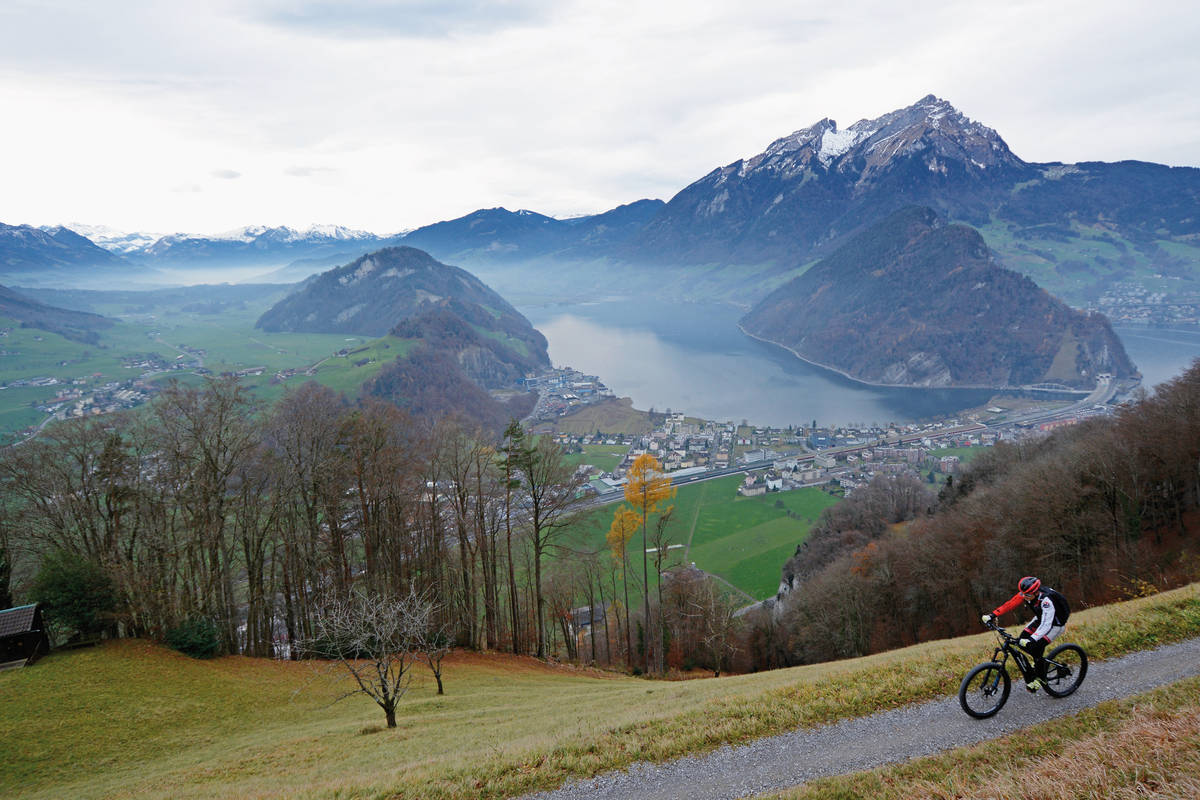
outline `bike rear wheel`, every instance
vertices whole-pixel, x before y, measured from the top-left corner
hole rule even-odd
[[[1009,697],[1011,686],[1010,678],[1003,665],[997,662],[987,662],[974,667],[963,679],[958,694],[960,705],[967,714],[978,719],[990,718],[1001,709]]]
[[[1061,698],[1071,694],[1079,687],[1087,673],[1088,659],[1085,651],[1077,644],[1064,644],[1051,651],[1047,656],[1045,688],[1047,693],[1054,697]]]

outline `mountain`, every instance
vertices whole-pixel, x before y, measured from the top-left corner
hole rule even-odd
[[[1058,294],[1082,303],[1117,281],[1170,275],[1192,281],[1200,280],[1200,169],[1137,163],[1028,164],[1015,155],[996,131],[969,119],[947,102],[931,95],[908,107],[840,129],[830,118],[773,142],[763,153],[716,169],[678,193],[618,255],[634,263],[701,265],[766,265],[782,276],[793,275],[806,264],[834,250],[845,237],[909,204],[930,206],[949,219],[976,226],[1007,263]]]
[[[308,280],[302,289],[285,298],[262,315],[255,325],[267,331],[342,333],[382,336],[402,321],[443,300],[451,300],[488,309],[496,321],[495,330],[529,326],[525,319],[499,295],[465,270],[438,262],[427,253],[411,247],[390,247],[366,255]]]
[[[166,267],[283,265],[301,258],[320,258],[336,253],[349,253],[351,258],[391,242],[396,237],[381,237],[371,233],[333,225],[316,225],[303,230],[286,227],[248,226],[217,235],[173,234],[161,237],[148,246],[130,253],[130,257],[142,262]]]
[[[402,240],[404,244],[425,250],[439,258],[458,259],[473,257],[494,262],[512,261],[552,255],[569,259],[593,258],[605,254],[638,233],[665,206],[661,200],[642,199],[599,214],[562,220],[525,210],[513,212],[503,208],[479,210],[463,217],[422,227],[405,234]]]
[[[855,379],[877,384],[936,387],[969,386],[1008,387],[1047,382],[1089,388],[1101,372],[1124,378],[1137,372],[1104,316],[1073,310],[1026,278],[997,264],[979,232],[963,224],[947,224],[930,208],[912,206],[899,211],[846,240],[836,251],[762,300],[741,320],[744,330],[757,337],[780,344],[805,359],[840,371]]]
[[[1005,263],[1056,294],[1081,305],[1097,299],[1106,288],[1128,280],[1156,287],[1165,279],[1188,281],[1200,293],[1200,169],[1135,162],[1028,163],[1012,151],[997,131],[970,119],[945,100],[929,95],[909,106],[843,128],[828,118],[772,142],[762,153],[715,169],[680,191],[665,204],[645,200],[613,211],[627,213],[621,224],[599,234],[602,216],[560,221],[536,213],[489,209],[411,232],[404,241],[477,270],[508,290],[552,283],[551,294],[576,287],[584,294],[614,284],[678,296],[755,301],[837,247],[849,236],[907,205],[929,206],[948,219],[976,227]],[[604,260],[603,279],[598,278],[597,260]]]
[[[0,223],[0,274],[37,276],[46,273],[74,272],[91,268],[127,269],[131,266],[125,259],[98,246],[88,239],[64,227],[38,228],[27,225],[14,226]]]
[[[67,223],[64,227],[88,239],[96,245],[119,255],[142,252],[164,235],[160,233],[126,232],[104,225],[92,225],[81,223]]]
[[[256,323],[263,330],[351,333],[378,336],[389,334],[413,344],[364,388],[367,394],[384,398],[419,416],[434,418],[454,412],[490,429],[501,430],[510,418],[526,416],[536,398],[516,388],[527,372],[550,366],[545,338],[510,304],[468,272],[436,261],[429,254],[411,247],[389,247],[307,280],[301,288],[272,307]]]
[[[679,192],[630,244],[628,255],[654,261],[750,263],[773,259],[795,262],[829,242],[901,206],[917,203],[933,206],[944,213],[984,221],[989,208],[1002,201],[1011,185],[1035,177],[1035,170],[1015,156],[994,130],[969,120],[948,103],[931,95],[903,109],[841,129],[829,118],[774,142],[762,153],[715,170]]]
[[[35,328],[58,334],[68,339],[88,344],[96,344],[99,340],[98,332],[113,325],[112,321],[100,315],[61,308],[45,304],[0,285],[0,316],[17,321],[24,327]]]

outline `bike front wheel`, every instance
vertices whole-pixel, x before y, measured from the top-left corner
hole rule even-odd
[[[1001,709],[1009,697],[1011,686],[1010,678],[1003,665],[997,662],[987,662],[977,666],[967,673],[960,686],[958,697],[963,710],[969,715],[978,719],[990,718]]]
[[[1064,644],[1051,651],[1046,657],[1046,674],[1045,687],[1048,694],[1057,698],[1065,697],[1071,694],[1079,687],[1087,673],[1088,661],[1086,653],[1080,646],[1073,644]]]

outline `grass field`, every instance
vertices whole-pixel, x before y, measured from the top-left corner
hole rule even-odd
[[[622,445],[587,444],[582,446],[582,452],[564,455],[564,460],[573,466],[578,466],[584,464],[591,464],[595,469],[591,471],[593,475],[605,472],[610,472],[619,465],[629,448]]]
[[[598,432],[640,434],[650,432],[654,427],[647,412],[632,409],[632,401],[628,398],[613,398],[594,404],[585,406],[568,415],[534,425],[532,430],[537,433],[559,433],[590,434]]]
[[[203,366],[214,374],[260,367],[265,371],[259,376],[247,376],[242,382],[264,401],[276,401],[289,385],[313,379],[353,398],[363,382],[377,374],[383,365],[406,352],[411,343],[388,335],[379,339],[333,334],[266,333],[253,327],[265,307],[249,306],[211,314],[165,305],[131,309],[116,306],[102,308],[103,313],[120,314],[114,326],[101,331],[98,344],[81,344],[52,333],[19,327],[15,322],[0,317],[0,329],[11,329],[0,340],[0,385],[23,378],[50,377],[64,382],[56,386],[10,386],[0,391],[0,440],[47,418],[33,407],[54,397],[73,380],[84,380],[83,389],[139,377],[143,370],[124,366],[122,356],[155,354],[172,364],[184,349],[204,351]],[[173,378],[186,382],[200,382],[190,371],[172,371],[158,374],[152,381],[161,384]],[[273,374],[287,369],[302,370],[285,383],[272,383]],[[341,350],[353,351],[348,356],[335,356]],[[303,371],[316,364],[312,376]]]
[[[743,478],[740,474],[681,486],[672,502],[675,508],[667,535],[671,542],[690,546],[684,551],[673,551],[669,563],[694,562],[701,569],[724,579],[756,601],[773,596],[777,590],[783,564],[803,539],[824,508],[835,503],[835,499],[815,487],[751,498],[737,497],[736,490]],[[603,550],[616,505],[610,505],[592,512],[580,523],[577,535],[580,547],[590,550]],[[631,546],[641,547],[639,533]]]
[[[111,642],[94,649],[52,654],[31,668],[0,673],[0,795],[9,798],[387,797],[429,799],[507,797],[644,760],[661,760],[804,726],[812,726],[955,693],[961,675],[989,651],[992,636],[980,635],[923,644],[866,658],[717,679],[660,682],[542,664],[526,658],[456,654],[445,664],[446,695],[438,698],[431,679],[421,678],[401,703],[398,729],[383,730],[380,710],[359,695],[333,704],[343,685],[315,673],[311,665],[231,657],[198,662],[141,641]],[[1072,618],[1071,636],[1099,660],[1200,634],[1200,589],[1194,586],[1109,607],[1078,611]],[[998,750],[956,751],[918,775],[938,782],[969,774],[984,776],[1011,753],[1040,764],[1070,741],[1088,742],[1097,725],[1059,720],[1051,738],[1012,737]],[[1166,693],[1173,713],[1196,715],[1196,687],[1184,684]],[[815,797],[965,796],[921,791],[909,793],[821,791]],[[1195,747],[1171,754],[1196,776]],[[1102,709],[1093,719],[1104,722],[1109,713]],[[1071,777],[1068,762],[1058,778]]]

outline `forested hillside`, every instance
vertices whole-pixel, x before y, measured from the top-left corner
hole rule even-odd
[[[870,487],[830,510],[783,568],[783,581],[788,590],[779,599],[769,631],[774,649],[758,650],[767,661],[794,663],[839,658],[977,630],[979,616],[1013,595],[1018,578],[1032,573],[1063,593],[1077,609],[1200,578],[1200,472],[1200,367],[1199,363],[1178,378],[1157,388],[1155,396],[1037,441],[997,445],[935,495],[916,481],[880,475]]]
[[[1000,387],[1052,382],[1075,386],[1094,386],[1098,373],[1130,377],[1136,371],[1106,318],[1071,309],[1026,278],[996,263],[979,233],[966,225],[947,224],[930,209],[911,205],[849,239],[840,249],[761,301],[741,321],[746,332],[787,347],[805,359],[840,370],[854,378],[873,383],[938,387],[976,385]]]

